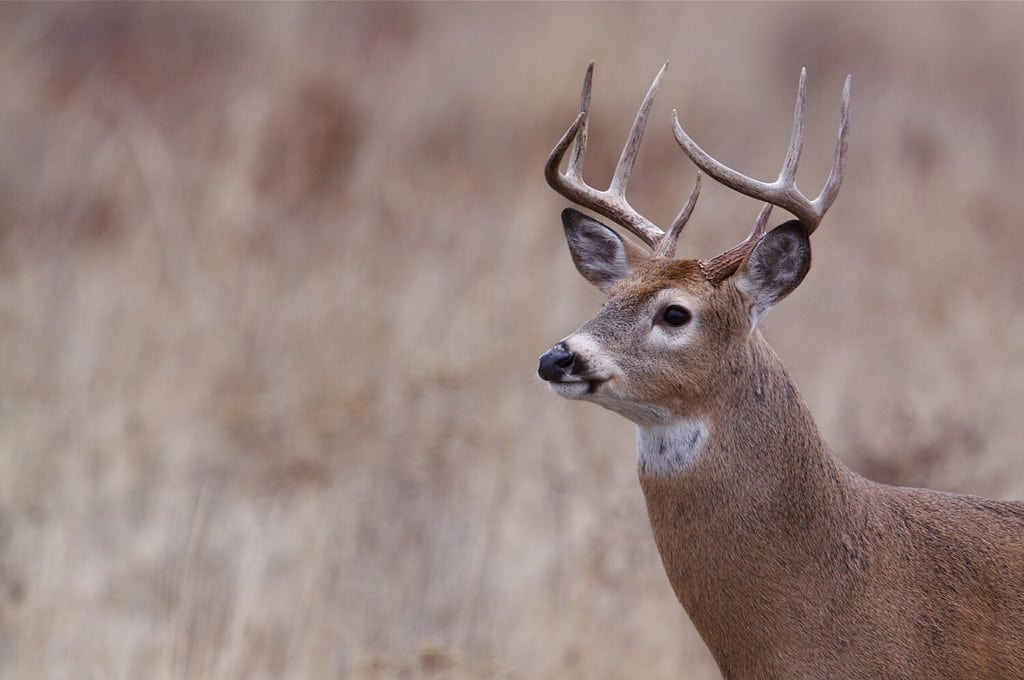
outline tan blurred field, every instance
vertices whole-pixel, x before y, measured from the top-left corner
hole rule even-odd
[[[830,163],[843,76],[853,73],[852,140],[846,184],[815,240],[815,267],[801,289],[769,316],[766,331],[843,460],[876,480],[1024,498],[1024,190],[1024,5],[469,5],[0,5],[0,674],[3,678],[715,678],[718,674],[664,578],[636,480],[632,425],[593,406],[560,402],[535,379],[536,356],[595,312],[601,299],[573,270],[558,222],[562,201],[543,183],[542,161],[574,115],[584,66],[597,61],[588,179],[607,178],[636,106],[661,62],[671,60],[632,185],[633,203],[660,222],[685,200],[695,173],[670,136],[673,107],[699,142],[726,162],[765,179],[775,175],[786,146],[799,68],[809,68],[808,137],[800,178],[815,193]],[[687,256],[710,256],[743,238],[759,206],[708,182],[680,251]]]

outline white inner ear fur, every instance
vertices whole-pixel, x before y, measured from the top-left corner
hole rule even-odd
[[[589,279],[604,289],[610,288],[613,283],[628,275],[630,269],[623,243],[613,232],[599,226],[579,230],[570,234],[570,244],[581,268],[585,269]]]
[[[793,223],[786,223],[763,236],[751,253],[741,269],[736,282],[737,289],[751,300],[750,319],[752,332],[767,311],[796,288],[810,268],[810,253],[806,234],[795,234],[791,228]]]
[[[612,281],[616,281],[624,277],[628,274],[629,268],[625,254],[625,250],[621,247],[621,243],[617,242],[612,261],[593,257],[589,261],[588,266],[595,271],[595,274],[606,280]]]
[[[752,303],[749,311],[750,327],[751,333],[755,330],[759,322],[774,304],[774,299],[757,298],[758,288],[748,279],[746,275],[741,275],[736,282],[737,289]]]

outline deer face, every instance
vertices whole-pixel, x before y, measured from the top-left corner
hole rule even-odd
[[[716,394],[722,391],[722,382],[733,380],[747,355],[746,346],[761,315],[801,283],[811,261],[806,229],[797,221],[784,224],[761,238],[725,278],[709,278],[701,262],[648,256],[602,224],[572,209],[562,213],[569,249],[582,276],[607,294],[606,303],[596,316],[541,356],[538,374],[562,397],[595,402],[641,425],[664,425],[680,419],[697,419]]]

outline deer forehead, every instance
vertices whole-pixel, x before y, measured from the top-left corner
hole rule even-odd
[[[698,260],[675,260],[659,258],[640,263],[631,273],[616,284],[609,293],[609,299],[638,300],[647,300],[662,290],[672,288],[695,291],[712,289],[711,284],[703,277]]]
[[[695,300],[707,295],[715,289],[701,276],[699,263],[695,260],[667,260],[653,259],[642,263],[625,278],[614,285],[608,293],[606,306],[629,311],[639,311],[648,307],[655,298],[665,297],[667,292],[676,291]]]
[[[609,322],[615,321],[627,324],[644,319],[659,308],[674,303],[682,304],[692,312],[698,314],[714,304],[716,299],[720,297],[720,291],[705,279],[701,272],[699,262],[695,260],[671,260],[655,259],[640,265],[631,274],[620,281],[609,291],[605,306],[595,320],[602,318]]]

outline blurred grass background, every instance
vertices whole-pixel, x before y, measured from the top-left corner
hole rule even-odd
[[[802,288],[768,317],[766,329],[837,451],[852,467],[883,481],[1018,498],[1024,496],[1024,361],[1024,159],[1024,5],[621,5],[617,4],[1,5],[0,13],[0,676],[12,678],[715,678],[714,666],[671,592],[653,544],[635,475],[632,425],[595,407],[558,401],[534,377],[536,356],[595,312],[601,301],[570,264],[557,216],[564,203],[541,179],[545,155],[575,114],[584,64],[597,61],[588,179],[605,182],[641,96],[662,61],[671,60],[630,191],[634,204],[657,221],[670,219],[689,191],[694,172],[670,136],[673,107],[698,141],[724,161],[761,178],[774,177],[787,144],[799,68],[809,70],[808,126],[801,182],[816,193],[830,164],[843,76],[853,73],[852,138],[847,178],[839,200],[814,238],[815,266]],[[710,256],[742,239],[759,206],[707,182],[681,254]]]

